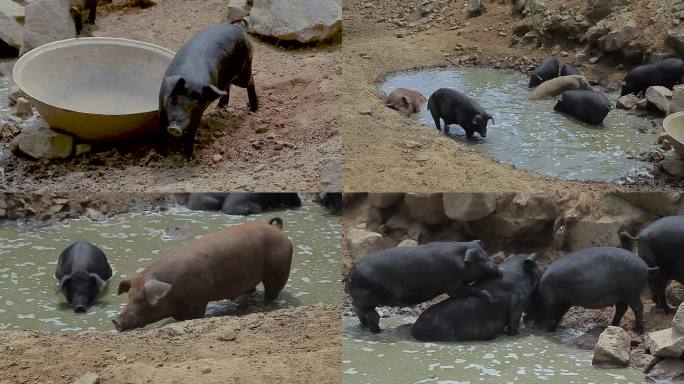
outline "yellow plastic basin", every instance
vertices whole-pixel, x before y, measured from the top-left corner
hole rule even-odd
[[[158,124],[159,92],[164,74],[175,52],[149,43],[118,38],[93,37],[63,40],[43,45],[28,52],[17,61],[13,69],[13,76],[16,83],[29,98],[49,125],[54,129],[66,132],[86,141],[110,141],[126,139],[152,129]]]

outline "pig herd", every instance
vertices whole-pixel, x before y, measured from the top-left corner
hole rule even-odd
[[[619,233],[621,247],[592,247],[566,254],[546,267],[537,261],[535,254],[516,254],[508,256],[499,267],[490,260],[480,241],[460,242],[437,242],[411,247],[398,247],[375,252],[360,259],[345,276],[345,290],[350,296],[361,325],[373,332],[380,332],[378,306],[410,306],[429,301],[445,293],[449,297],[426,309],[411,327],[412,337],[425,341],[450,341],[491,340],[502,334],[516,335],[522,320],[529,327],[541,327],[551,332],[556,330],[564,315],[573,306],[592,308],[616,307],[612,325],[618,326],[628,307],[634,314],[634,328],[637,333],[644,333],[642,290],[648,285],[657,308],[665,312],[672,312],[665,299],[665,288],[672,279],[684,283],[684,215],[661,218],[647,226],[636,237],[624,232]],[[638,255],[632,252],[634,241],[638,242]]]
[[[613,107],[606,95],[593,89],[588,81],[574,65],[570,64],[561,65],[556,58],[550,57],[530,74],[529,88],[536,88],[527,96],[530,101],[549,99],[558,97],[554,110],[571,116],[583,122],[593,125],[601,125]],[[476,131],[483,139],[487,134],[487,122],[493,119],[478,103],[468,96],[455,90],[447,88],[438,89],[428,99],[417,91],[398,87],[386,98],[386,105],[408,116],[419,111],[427,99],[427,108],[434,119],[436,128],[441,131],[440,121],[444,120],[446,135],[450,134],[448,124],[456,124],[461,126],[470,140]],[[621,85],[621,95],[644,93],[649,86],[663,86],[671,89],[682,82],[684,75],[684,61],[676,58],[668,58],[656,63],[637,67],[626,75]]]
[[[204,317],[208,302],[225,299],[240,300],[254,293],[258,284],[263,283],[265,300],[270,301],[276,299],[288,280],[291,266],[293,249],[290,241],[283,231],[283,221],[278,217],[267,222],[251,222],[213,232],[188,244],[175,249],[155,260],[137,275],[120,280],[117,294],[128,293],[128,302],[121,312],[113,321],[115,328],[121,332],[140,327],[171,317],[177,320],[186,320]],[[63,292],[67,300],[77,313],[84,313],[104,291],[113,274],[111,266],[102,250],[87,241],[78,241],[64,250],[60,256],[55,276],[59,280],[58,291]]]

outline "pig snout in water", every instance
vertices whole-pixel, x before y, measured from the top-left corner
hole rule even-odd
[[[252,72],[252,63],[253,49],[246,32],[233,24],[223,23],[198,33],[179,50],[171,62],[164,76],[159,96],[160,110],[160,150],[163,154],[167,153],[170,138],[183,139],[184,153],[188,159],[192,158],[195,135],[204,112],[211,103],[219,98],[219,108],[226,108],[229,102],[230,86],[235,85],[247,89],[250,111],[257,111],[258,103]]]
[[[98,247],[86,241],[78,241],[65,249],[60,256],[55,275],[59,281],[58,292],[64,292],[67,300],[77,313],[84,313],[92,306],[98,295],[104,291],[108,281],[112,276],[112,271],[105,255]]]
[[[450,297],[460,297],[468,295],[476,295],[492,301],[491,295],[485,291],[472,287],[467,283],[481,279],[501,277],[502,272],[489,258],[479,241],[470,242],[438,242],[412,247],[397,247],[376,252],[362,258],[354,265],[345,278],[345,288],[351,297],[362,327],[368,327],[371,332],[380,332],[379,323],[379,315],[375,309],[379,305],[402,306],[411,306],[430,300],[443,293],[448,293]]]
[[[263,283],[265,300],[275,300],[286,284],[289,276],[292,258],[292,245],[282,230],[283,222],[279,217],[266,222],[252,222],[217,231],[176,249],[159,258],[135,276],[122,280],[119,285],[119,295],[128,291],[128,302],[121,313],[113,321],[115,328],[121,332],[140,327],[170,317],[180,321],[204,317],[208,302],[225,299],[234,300],[252,292],[259,283]]]
[[[445,87],[434,92],[430,97],[428,101],[428,108],[434,120],[437,129],[441,132],[441,126],[440,121],[444,119],[444,131],[448,136],[450,132],[449,124],[459,124],[464,130],[468,139],[472,139],[476,132],[484,139],[487,135],[487,125],[490,120],[494,121],[493,117],[486,112],[479,104],[467,96],[457,91]]]

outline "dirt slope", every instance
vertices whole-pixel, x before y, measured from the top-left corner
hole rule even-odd
[[[129,332],[122,334],[98,332],[67,334],[34,331],[18,332],[0,332],[0,384],[30,383],[70,383],[88,372],[94,372],[100,376],[100,384],[129,383],[249,383],[341,383],[341,342],[339,306],[317,305],[243,316],[203,319],[173,324],[159,329]]]

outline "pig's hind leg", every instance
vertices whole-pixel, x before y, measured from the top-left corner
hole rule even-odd
[[[227,94],[221,97],[220,97],[218,105],[219,108],[227,108],[227,107],[229,103],[230,93],[230,89],[231,85],[229,83],[225,88],[224,90]]]

